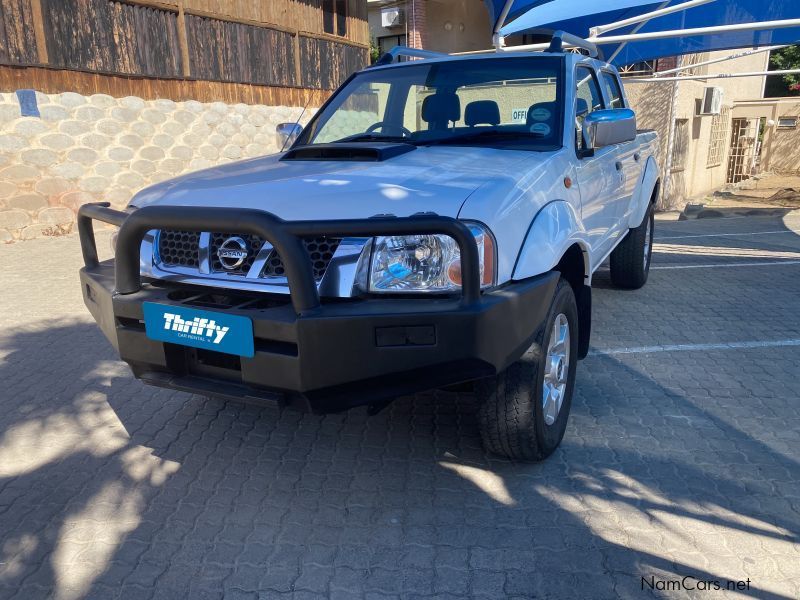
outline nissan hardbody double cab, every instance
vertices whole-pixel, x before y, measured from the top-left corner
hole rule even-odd
[[[85,265],[80,274],[85,302],[104,333],[138,378],[151,385],[238,400],[275,400],[325,413],[367,404],[374,411],[398,395],[473,381],[482,438],[487,450],[516,460],[540,460],[555,450],[564,435],[574,389],[577,363],[589,351],[592,273],[609,257],[612,282],[623,288],[639,288],[645,283],[650,265],[654,206],[659,186],[655,133],[638,130],[615,67],[588,55],[562,51],[556,38],[547,52],[503,52],[456,56],[417,52],[417,60],[398,61],[402,48],[348,79],[304,127],[282,124],[278,133],[290,143],[279,154],[226,164],[159,183],[138,193],[123,212],[95,203],[81,208],[78,220]],[[114,260],[98,261],[92,221],[116,224]]]

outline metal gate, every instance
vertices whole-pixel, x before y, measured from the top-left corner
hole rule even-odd
[[[727,171],[727,183],[737,183],[758,174],[760,163],[761,142],[763,135],[763,118],[733,118],[732,125],[731,143]]]

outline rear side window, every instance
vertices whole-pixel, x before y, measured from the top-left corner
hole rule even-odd
[[[625,108],[625,104],[622,92],[620,87],[618,78],[612,72],[603,71],[601,77],[607,96],[610,102],[610,108],[616,109],[619,108]]]

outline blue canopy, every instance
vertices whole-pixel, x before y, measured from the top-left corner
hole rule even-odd
[[[551,2],[552,0],[514,0],[513,4],[505,20],[506,24],[512,20],[517,18],[528,10],[539,5]],[[490,22],[493,28],[498,20],[506,3],[506,0],[485,0],[489,12]]]
[[[586,0],[515,0],[511,10],[500,33],[505,36],[542,29],[561,29],[582,37],[589,37],[591,28],[641,15],[662,8],[663,3],[650,0],[599,0],[592,8]],[[709,3],[655,18],[641,26],[631,25],[608,33],[600,38],[619,35],[631,33],[646,33],[800,18],[800,0],[715,0]],[[612,62],[621,65],[668,56],[717,50],[759,47],[776,44],[790,44],[800,41],[800,26],[756,31],[742,31],[627,42]],[[493,19],[497,19],[506,0],[485,0]],[[610,56],[619,48],[619,44],[605,44],[600,46],[606,56]],[[687,0],[673,0],[665,6],[677,5]]]

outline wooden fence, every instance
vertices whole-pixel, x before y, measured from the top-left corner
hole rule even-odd
[[[217,83],[232,85],[225,95],[242,102],[267,96],[283,104],[305,102],[320,92],[335,89],[349,74],[367,65],[369,46],[353,39],[363,39],[366,26],[366,0],[347,0],[347,32],[352,35],[342,37],[318,31],[323,25],[322,0],[261,0],[254,2],[203,0],[0,0],[0,86],[20,79],[19,66],[38,80],[40,92],[65,91],[52,88],[65,82],[59,71],[75,71],[86,75],[75,77],[86,94],[86,87],[97,86],[93,91],[111,93],[120,87],[120,78],[132,78],[126,90],[134,96],[184,98],[188,94],[199,100],[217,99],[209,96],[220,92]],[[295,26],[259,22],[252,18],[281,18]],[[275,12],[275,5],[283,5],[283,12]],[[308,26],[312,31],[299,30],[298,25]],[[264,86],[270,90],[250,90]]]

